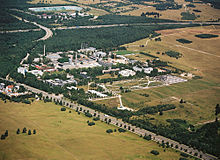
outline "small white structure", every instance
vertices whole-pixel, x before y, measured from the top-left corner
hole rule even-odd
[[[137,71],[141,72],[143,69],[139,67],[135,66],[134,65],[133,70],[137,72]]]
[[[143,68],[144,72],[144,73],[149,74],[153,71],[153,68],[151,67],[147,67],[149,68]]]
[[[42,76],[43,74],[44,73],[40,70],[32,70],[30,71],[29,72],[29,73],[34,74],[36,76]]]
[[[93,90],[89,90],[87,91],[93,94],[96,94],[98,96],[103,98],[108,96],[105,94],[103,94],[97,91]]]
[[[72,90],[72,89],[77,90],[78,90],[78,88],[74,86],[70,86],[72,87],[67,87],[67,89]]]
[[[128,69],[126,69],[121,71],[120,70],[119,74],[125,77],[132,76],[133,76],[137,73],[133,71]]]
[[[23,67],[18,67],[17,72],[23,74],[24,76],[27,71],[27,68]]]
[[[94,56],[99,57],[105,57],[107,54],[105,52],[99,51],[100,52],[96,52],[92,55]]]

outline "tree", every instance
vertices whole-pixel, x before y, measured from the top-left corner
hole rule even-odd
[[[217,103],[215,110],[215,115],[217,116],[220,112],[220,105],[218,104]]]
[[[20,134],[20,129],[18,128],[16,133],[19,134]]]
[[[155,150],[151,150],[153,151],[149,152],[155,155],[159,155],[159,152]]]
[[[29,128],[28,135],[31,135],[31,130]]]
[[[108,129],[107,128],[106,133],[112,133],[114,131],[112,129]]]
[[[24,127],[22,133],[26,133],[27,131],[26,127]]]
[[[6,138],[5,135],[1,135],[1,140],[4,140]]]
[[[36,134],[36,130],[34,128],[33,133],[34,134]]]
[[[9,136],[8,135],[8,130],[6,130],[5,133],[5,137]]]

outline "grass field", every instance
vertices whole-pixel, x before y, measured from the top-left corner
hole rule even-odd
[[[140,16],[142,12],[157,12],[161,14],[160,18],[162,19],[181,20],[181,12],[189,11],[191,13],[195,13],[197,17],[198,16],[196,20],[200,21],[217,20],[219,17],[220,19],[220,10],[214,8],[206,4],[202,4],[196,3],[193,4],[197,7],[193,8],[191,8],[187,7],[186,10],[183,6],[181,9],[177,10],[171,10],[159,11],[155,9],[155,7],[143,5],[140,5],[134,4],[130,6],[138,7],[139,9],[128,12],[122,13],[120,14],[124,15],[129,15]],[[184,0],[175,0],[176,3],[184,5],[190,4],[189,2],[185,2]],[[196,9],[202,11],[199,13],[193,12],[193,9]],[[150,4],[151,5],[155,3],[150,2],[146,2],[146,4]]]
[[[215,105],[220,102],[220,64],[219,66],[220,58],[220,45],[220,38],[202,39],[195,37],[196,34],[213,34],[220,35],[220,26],[207,26],[205,27],[197,27],[157,31],[161,34],[162,40],[161,42],[149,41],[147,47],[139,47],[139,45],[145,45],[148,39],[139,40],[130,44],[126,44],[122,46],[130,46],[126,49],[130,51],[143,51],[159,57],[161,60],[170,62],[172,66],[179,68],[196,75],[202,76],[202,79],[196,80],[191,80],[187,82],[161,87],[149,89],[134,91],[122,94],[122,101],[125,106],[133,108],[137,108],[161,104],[173,103],[179,106],[179,101],[171,97],[179,99],[183,98],[185,100],[190,103],[184,104],[184,108],[177,108],[176,110],[164,112],[164,116],[152,115],[155,119],[162,122],[169,118],[182,118],[187,120],[194,124],[205,121],[215,119],[214,114]],[[166,55],[162,55],[161,53],[170,50],[179,51],[184,56],[178,59],[172,58]],[[126,57],[139,60],[144,62],[151,57],[143,55],[137,54]],[[181,44],[175,40],[180,38],[184,38],[193,42],[190,44]],[[109,100],[103,101],[100,103],[114,104],[113,99]],[[149,94],[149,97],[142,96],[143,93]],[[157,54],[158,50],[161,54]]]
[[[103,122],[97,121],[95,126],[87,126],[87,120],[92,120],[83,115],[79,115],[75,112],[69,113],[67,109],[66,113],[60,111],[61,106],[57,106],[51,103],[35,102],[31,105],[27,105],[19,103],[9,103],[11,102],[4,103],[0,100],[0,133],[3,134],[7,128],[9,135],[6,140],[0,140],[0,159],[14,160],[16,159],[57,160],[64,159],[66,160],[73,159],[83,160],[94,159],[98,160],[109,159],[126,159],[130,160],[135,159],[148,159],[157,160],[161,159],[166,160],[176,160],[180,157],[178,153],[171,149],[166,149],[166,152],[154,142],[145,140],[134,134],[128,132],[124,133],[120,133],[116,132],[112,134],[107,134],[105,131],[110,128],[114,129],[116,128]],[[17,136],[16,131],[19,127],[21,131],[23,127],[31,130],[36,129],[37,133],[36,135],[18,134]],[[159,151],[161,155],[155,156],[149,153],[153,149]]]

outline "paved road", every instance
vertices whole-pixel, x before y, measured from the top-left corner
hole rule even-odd
[[[68,107],[75,110],[79,110],[81,112],[87,112],[87,111],[93,115],[94,116],[99,117],[101,121],[105,121],[110,123],[111,124],[127,130],[131,132],[140,136],[151,135],[153,141],[162,143],[162,140],[164,143],[169,142],[170,145],[173,144],[173,148],[180,151],[194,156],[195,152],[196,153],[198,154],[197,158],[207,160],[217,160],[217,158],[211,155],[203,153],[203,152],[197,150],[183,144],[178,143],[178,142],[156,134],[144,129],[142,129],[122,121],[122,120],[105,114],[98,111],[96,111],[87,107],[74,103],[70,102],[72,101],[67,100],[61,96],[52,95],[38,89],[23,84],[17,83],[18,85],[22,85],[27,89],[33,92],[38,94],[42,93],[42,94],[44,98],[48,97],[49,98],[53,100],[51,101],[62,101],[64,106]],[[175,148],[176,145],[178,145],[178,148]]]
[[[192,23],[188,22],[179,22],[177,23],[142,23],[126,24],[118,24],[102,25],[96,25],[84,26],[80,26],[64,27],[60,27],[50,28],[50,30],[61,30],[72,29],[76,29],[91,28],[91,29],[94,28],[104,28],[111,27],[128,26],[136,26],[141,25],[139,26],[147,25],[145,26],[154,25],[178,25],[176,24],[181,25],[188,25]],[[18,32],[22,32],[37,31],[37,29],[28,29],[24,30],[20,30],[4,31],[0,31],[0,33],[9,33]],[[203,25],[207,24],[214,25],[220,25],[220,22],[195,22],[192,24],[198,24]],[[47,29],[49,29],[48,27]]]
[[[45,36],[37,40],[38,41],[45,40],[53,36],[53,32],[51,31],[52,30],[35,22],[32,22],[25,19],[23,19],[20,17],[13,15],[11,16],[13,16],[19,20],[22,21],[22,20],[27,23],[31,23],[37,26],[41,29],[45,31],[46,32]],[[23,30],[9,31],[1,31],[1,33],[12,33],[17,31],[18,32],[24,32],[28,31],[26,32],[33,31],[33,29],[28,29],[30,30]],[[34,29],[35,31],[37,30],[35,29]]]

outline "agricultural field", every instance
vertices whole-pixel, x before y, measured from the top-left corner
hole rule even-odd
[[[87,121],[92,121],[92,119],[80,114],[79,116],[73,109],[70,114],[68,108],[67,111],[60,111],[61,106],[58,106],[51,103],[44,103],[40,101],[32,103],[31,105],[16,103],[5,102],[0,101],[0,131],[2,135],[4,130],[8,130],[8,137],[4,140],[0,140],[0,158],[9,160],[20,159],[52,159],[56,160],[63,159],[68,160],[79,159],[77,160],[95,159],[99,160],[104,159],[151,159],[176,160],[180,158],[180,153],[175,151],[172,149],[166,149],[166,152],[153,141],[147,141],[132,133],[127,132],[123,133],[115,132],[110,134],[106,133],[106,129],[118,129],[112,125],[108,125],[104,122],[96,121],[94,126],[88,126]],[[25,126],[30,131],[36,130],[36,134],[29,135],[26,133],[15,134],[18,128],[22,131]],[[151,150],[157,150],[160,154],[156,156],[150,153]]]

